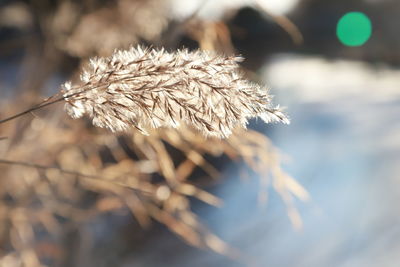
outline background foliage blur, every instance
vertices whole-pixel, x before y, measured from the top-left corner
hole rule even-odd
[[[233,1],[127,0],[46,0],[0,1],[0,118],[5,117],[39,102],[45,97],[54,94],[64,80],[76,77],[80,69],[91,56],[107,56],[116,48],[127,48],[131,45],[142,44],[174,50],[182,47],[206,49],[228,54],[242,54],[246,59],[242,66],[250,78],[268,85],[276,96],[275,102],[286,105],[293,124],[265,126],[254,121],[249,132],[238,132],[229,140],[204,139],[191,129],[154,131],[148,138],[136,132],[116,136],[92,127],[86,120],[69,120],[60,106],[53,106],[0,126],[0,266],[233,266],[252,264],[256,266],[395,266],[400,259],[397,250],[400,246],[397,209],[394,204],[400,200],[397,172],[400,125],[396,122],[399,106],[399,41],[396,25],[400,4],[396,1],[350,0],[237,0]],[[373,25],[372,37],[364,46],[347,47],[340,43],[335,33],[338,20],[349,11],[361,11],[368,15]],[[280,168],[282,162],[288,163],[284,169],[303,184],[307,191]],[[310,194],[312,198],[308,205],[296,200],[308,200]]]

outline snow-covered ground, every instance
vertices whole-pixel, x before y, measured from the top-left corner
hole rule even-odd
[[[269,134],[279,148],[292,159],[285,168],[308,189],[312,197],[311,203],[297,203],[304,222],[303,230],[296,233],[287,219],[285,209],[278,196],[272,192],[267,208],[257,207],[258,179],[245,182],[240,181],[233,169],[226,172],[231,178],[215,192],[226,201],[223,209],[203,208],[199,210],[212,230],[250,258],[255,266],[319,267],[324,266],[368,267],[377,266],[397,266],[400,261],[400,213],[397,206],[400,201],[400,180],[399,174],[400,158],[400,71],[383,65],[377,66],[364,63],[291,55],[281,55],[270,61],[264,69],[263,74],[276,95],[275,101],[286,104],[292,120],[291,126],[275,125],[268,128]],[[146,243],[133,255],[126,259],[126,266],[224,266],[243,266],[221,256],[188,247],[165,231],[157,234],[157,241]]]

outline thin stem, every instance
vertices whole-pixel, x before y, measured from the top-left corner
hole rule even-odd
[[[107,182],[112,184],[118,186],[132,190],[144,193],[151,193],[151,192],[143,189],[134,187],[118,182],[106,179],[99,176],[83,174],[75,171],[67,170],[58,167],[41,165],[29,162],[15,161],[0,159],[0,164],[15,165],[31,168],[41,169],[44,170],[55,169],[65,174],[72,175],[84,178],[86,179],[95,180],[99,182]]]
[[[82,174],[78,172],[67,170],[62,169],[57,167],[50,166],[46,166],[33,163],[18,161],[14,161],[2,159],[0,159],[0,164],[16,165],[33,168],[42,169],[56,169],[63,173],[73,175],[75,175],[88,178],[97,178],[99,177],[88,175]]]
[[[22,116],[31,112],[42,108],[62,101],[66,98],[65,97],[61,97],[57,99],[49,102],[46,102],[49,100],[46,100],[40,104],[37,105],[22,112],[16,114],[7,118],[0,120],[0,124],[7,122],[14,119]]]
[[[33,111],[40,109],[45,107],[62,101],[79,94],[85,91],[90,90],[96,89],[100,87],[106,86],[114,82],[122,81],[122,80],[126,79],[125,75],[124,77],[106,82],[100,83],[99,85],[93,86],[91,84],[87,84],[79,87],[83,90],[67,95],[65,95],[50,102],[48,101],[58,96],[62,91],[54,95],[49,97],[43,101],[39,104],[19,113],[16,114],[4,119],[0,120],[0,124],[4,123],[22,116],[32,112]],[[139,77],[148,76],[147,74],[145,75],[140,75],[132,77],[133,79]]]

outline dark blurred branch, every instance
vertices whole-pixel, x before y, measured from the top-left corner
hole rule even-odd
[[[262,4],[260,2],[256,1],[257,2],[257,6],[266,14],[272,18],[275,23],[276,23],[286,31],[292,39],[295,44],[297,45],[301,45],[304,41],[303,35],[302,34],[298,27],[287,17],[283,15],[278,15],[273,13],[267,8]]]

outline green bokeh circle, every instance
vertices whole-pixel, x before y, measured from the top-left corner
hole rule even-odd
[[[372,25],[370,19],[364,14],[360,12],[350,12],[341,17],[337,25],[336,33],[338,38],[343,45],[355,47],[356,46],[360,46],[364,44],[368,41],[371,36],[372,32]]]

